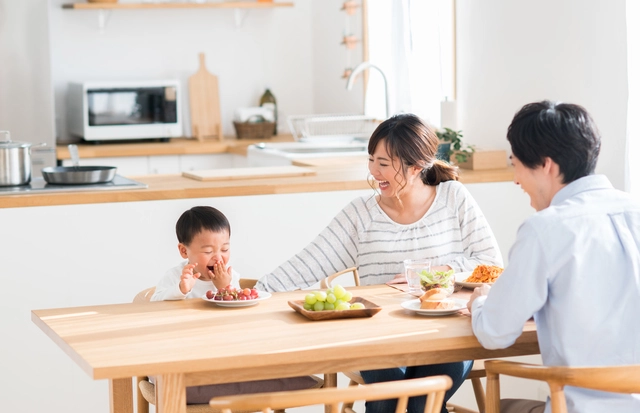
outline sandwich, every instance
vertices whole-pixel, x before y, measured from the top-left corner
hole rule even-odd
[[[455,302],[452,300],[447,298],[448,296],[447,291],[441,288],[434,288],[425,292],[420,298],[421,305],[420,308],[423,309],[450,309],[455,307]]]

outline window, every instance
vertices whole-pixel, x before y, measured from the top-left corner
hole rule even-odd
[[[412,112],[426,119],[439,128],[441,119],[440,106],[442,101],[455,99],[455,84],[454,5],[453,0],[368,0],[369,48],[369,61],[380,68],[387,77],[389,93],[390,113]],[[382,76],[371,70],[369,78],[365,103],[365,114],[383,119],[385,113],[384,88]]]

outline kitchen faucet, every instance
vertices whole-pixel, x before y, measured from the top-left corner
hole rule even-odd
[[[377,66],[367,61],[366,61],[359,64],[351,73],[348,78],[346,86],[347,90],[351,90],[356,77],[359,73],[365,70],[370,68],[375,69],[380,73],[383,79],[384,84],[385,104],[385,108],[386,112],[385,115],[385,119],[389,117],[390,111],[389,104],[389,97],[388,92],[387,79],[383,71]]]

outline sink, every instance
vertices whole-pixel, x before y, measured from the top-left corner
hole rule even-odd
[[[368,154],[367,148],[368,140],[351,138],[349,143],[333,142],[290,142],[262,143],[254,145],[250,145],[247,150],[247,158],[249,166],[268,166],[291,165],[293,159],[332,157],[343,157],[347,156],[358,157],[366,157]]]
[[[303,147],[301,148],[286,148],[279,150],[286,153],[305,154],[331,154],[342,153],[349,152],[347,153],[356,152],[363,152],[363,147],[336,147],[314,148]]]

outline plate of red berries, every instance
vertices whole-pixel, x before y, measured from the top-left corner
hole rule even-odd
[[[242,307],[255,305],[260,301],[270,298],[271,296],[270,292],[261,291],[251,288],[236,288],[230,285],[216,291],[211,290],[207,291],[204,297],[202,297],[205,301],[212,302],[223,307]]]

